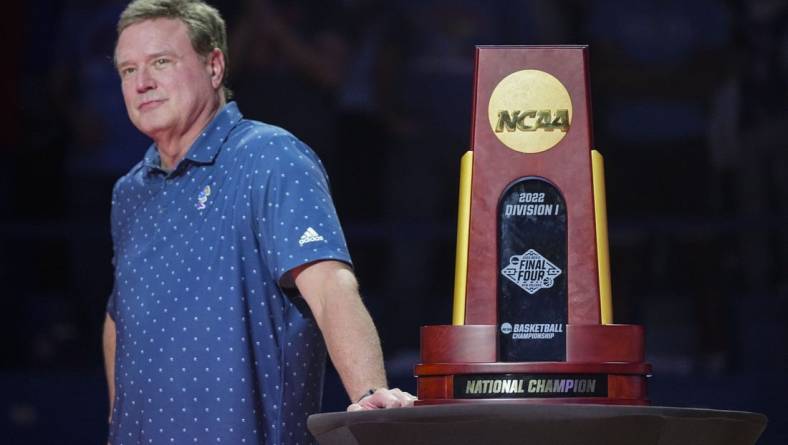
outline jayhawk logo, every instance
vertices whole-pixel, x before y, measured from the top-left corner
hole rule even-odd
[[[206,203],[208,199],[211,194],[211,187],[207,186],[199,193],[196,206],[197,210],[202,210],[206,208]]]

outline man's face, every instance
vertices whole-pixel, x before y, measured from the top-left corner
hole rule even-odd
[[[190,131],[196,125],[201,125],[200,117],[218,101],[218,85],[210,62],[211,56],[207,60],[195,52],[189,39],[187,26],[180,20],[161,18],[139,22],[129,26],[120,33],[115,52],[117,65],[121,78],[123,96],[130,120],[139,130],[153,139],[180,136]]]

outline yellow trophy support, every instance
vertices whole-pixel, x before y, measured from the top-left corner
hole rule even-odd
[[[473,156],[473,151],[467,151],[461,158],[458,215],[458,222],[456,248],[455,273],[452,325],[464,325],[465,315],[465,304],[468,262],[468,247],[470,219],[471,191]]]
[[[604,163],[602,155],[596,150],[591,150],[595,221],[599,282],[600,309],[601,325],[612,324],[613,318],[611,280],[610,270],[606,198],[604,175]]]

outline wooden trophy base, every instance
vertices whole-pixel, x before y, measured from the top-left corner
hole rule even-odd
[[[424,326],[421,330],[421,363],[415,367],[419,399],[416,405],[430,405],[452,403],[485,402],[538,403],[546,404],[567,403],[582,403],[628,405],[648,405],[646,386],[646,379],[651,372],[651,366],[644,362],[644,331],[640,325],[579,325],[567,324],[566,328],[567,360],[560,362],[497,362],[497,325]]]

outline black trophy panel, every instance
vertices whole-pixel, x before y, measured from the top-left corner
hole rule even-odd
[[[565,202],[559,190],[545,179],[534,177],[520,178],[507,188],[500,201],[498,222],[499,236],[498,314],[499,360],[506,362],[545,361],[566,361],[565,333],[568,314],[567,281],[567,218]]]

